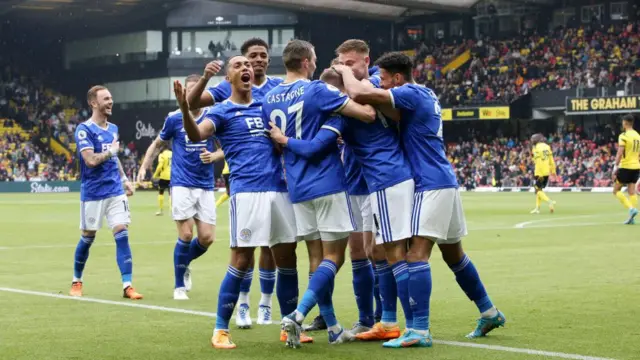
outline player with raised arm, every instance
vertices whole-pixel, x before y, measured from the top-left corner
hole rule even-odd
[[[112,115],[113,97],[105,86],[94,86],[87,92],[87,100],[92,110],[91,118],[76,127],[75,138],[79,157],[81,177],[81,219],[80,223],[81,237],[75,251],[74,272],[70,296],[83,296],[83,271],[97,231],[101,228],[105,217],[116,241],[116,257],[123,285],[123,297],[135,300],[144,298],[132,286],[132,257],[129,242],[128,226],[130,222],[130,214],[127,196],[133,196],[134,188],[127,178],[117,155],[119,151],[118,127],[107,120]]]
[[[369,87],[357,80],[349,67],[339,65],[332,67],[342,75],[346,90],[354,100],[375,105],[390,105],[401,111],[400,134],[414,177],[416,187],[412,217],[412,235],[411,246],[406,256],[409,270],[409,292],[413,321],[412,327],[399,338],[384,343],[384,347],[431,347],[432,343],[429,324],[429,306],[431,290],[431,276],[429,259],[433,245],[437,243],[444,259],[454,273],[459,286],[477,306],[481,314],[476,327],[467,337],[474,338],[484,336],[492,330],[505,324],[505,317],[492,303],[474,265],[464,251],[460,239],[467,234],[466,223],[456,177],[446,157],[442,129],[441,107],[437,98],[431,89],[415,84],[412,77],[413,64],[408,56],[400,52],[392,52],[382,56],[376,63],[380,68],[381,89]]]
[[[163,215],[164,201],[164,192],[170,188],[170,182],[171,164],[172,152],[167,146],[163,145],[162,147],[163,149],[158,156],[158,164],[152,178],[158,178],[158,210],[156,213],[157,216]]]
[[[312,140],[322,131],[329,136],[331,131],[338,137],[344,121],[332,114],[339,113],[372,122],[375,117],[375,109],[351,101],[335,87],[319,81],[309,81],[317,67],[314,47],[306,41],[293,40],[284,48],[283,59],[286,70],[286,80],[268,93],[263,100],[263,116],[281,128],[289,139],[283,151],[288,188],[294,208],[298,235],[311,244],[318,244],[317,240],[321,240],[323,259],[310,279],[309,286],[295,312],[283,317],[282,324],[287,333],[287,346],[298,347],[300,343],[301,324],[311,308],[317,303],[328,328],[330,343],[340,343],[352,340],[352,335],[338,324],[332,302],[332,294],[335,275],[343,263],[348,236],[355,229],[344,177],[344,172],[335,140],[332,148],[312,159],[301,157],[289,149],[291,140]]]
[[[194,142],[205,141],[215,135],[220,142],[231,171],[230,227],[231,237],[231,258],[227,273],[220,286],[216,324],[212,339],[213,348],[232,349],[236,347],[229,336],[229,322],[240,294],[242,282],[250,268],[255,248],[269,246],[280,272],[277,291],[281,312],[286,313],[295,309],[298,295],[298,286],[295,251],[296,247],[295,218],[286,188],[280,158],[266,132],[262,118],[261,103],[252,100],[251,82],[253,75],[250,61],[241,55],[230,58],[227,67],[227,79],[232,85],[232,92],[229,98],[213,108],[204,121],[198,125],[190,113],[185,91],[179,82],[174,82],[174,90],[183,115],[183,124],[189,138]]]
[[[638,199],[635,186],[639,179],[640,175],[640,135],[633,128],[635,119],[633,114],[627,114],[622,117],[623,132],[619,135],[618,142],[618,150],[616,155],[613,173],[614,183],[613,193],[616,198],[628,209],[629,217],[624,223],[630,225],[635,224],[635,218],[638,214]],[[627,191],[629,195],[628,199],[621,190],[623,186],[627,186]]]
[[[414,182],[409,163],[401,147],[397,121],[399,117],[390,106],[382,107],[388,116],[379,111],[376,121],[372,126],[356,121],[349,121],[344,138],[360,162],[371,193],[370,197],[375,220],[378,226],[380,236],[376,238],[376,251],[374,255],[379,278],[379,290],[381,294],[383,311],[382,318],[371,330],[357,335],[359,340],[390,340],[400,336],[400,330],[397,325],[396,298],[399,298],[404,311],[407,329],[412,328],[412,316],[408,284],[408,267],[405,259],[408,239],[411,238],[411,215],[414,195]],[[363,40],[353,39],[343,42],[336,50],[339,62],[351,68],[355,78],[368,86],[380,87],[380,76],[378,72],[370,76],[368,70],[370,63],[368,46]]]
[[[546,201],[549,205],[549,209],[552,214],[555,210],[555,201],[552,201],[543,191],[546,186],[551,175],[556,176],[556,169],[555,162],[553,158],[553,153],[549,145],[545,143],[545,137],[541,134],[534,134],[531,139],[533,145],[532,154],[535,166],[534,174],[535,178],[536,206],[530,213],[533,214],[539,214],[541,201]]]
[[[203,160],[202,155],[206,152],[212,152],[221,160],[222,152],[213,152],[215,148],[213,139],[195,142],[189,140],[182,123],[182,112],[178,110],[168,114],[160,133],[146,152],[137,178],[138,182],[143,181],[157,149],[171,142],[173,152],[171,172],[172,217],[176,224],[178,232],[178,237],[174,249],[174,274],[175,278],[173,300],[189,300],[187,292],[191,290],[192,285],[191,274],[189,267],[190,263],[204,254],[215,239],[216,212],[215,207],[214,182],[214,168],[212,164]],[[207,108],[193,110],[190,115],[199,123],[204,121],[204,117],[212,109]],[[192,88],[199,79],[199,75],[191,75],[186,78],[185,84],[188,90]],[[193,237],[193,229],[195,225],[197,232],[197,237]]]
[[[254,101],[261,101],[267,92],[282,82],[282,79],[268,76],[267,71],[270,60],[268,43],[260,38],[250,38],[241,45],[240,51],[251,63],[254,74],[251,86],[252,94]],[[229,81],[225,80],[215,86],[207,88],[208,81],[219,69],[219,63],[210,62],[205,69],[204,75],[197,83],[193,90],[187,94],[190,107],[195,108],[212,105],[224,101],[231,95],[232,87]],[[263,247],[260,252],[259,265],[259,274],[261,289],[261,297],[258,310],[257,324],[271,324],[271,301],[276,279],[276,267],[268,247]],[[255,263],[252,257],[252,263],[243,282],[236,317],[236,324],[241,328],[249,328],[252,324],[250,313],[249,295]],[[216,204],[221,205],[228,197],[223,194]]]

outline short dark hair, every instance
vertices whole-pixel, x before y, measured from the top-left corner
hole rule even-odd
[[[91,101],[95,100],[97,96],[97,92],[101,90],[107,90],[107,88],[105,86],[101,85],[95,85],[88,90],[87,95],[87,101],[89,105],[91,105]]]
[[[635,117],[634,114],[630,113],[625,115],[622,117],[622,120],[627,122],[633,125],[635,121]]]
[[[246,55],[248,52],[250,47],[255,46],[262,46],[266,48],[267,52],[269,51],[269,46],[266,41],[260,38],[255,37],[247,40],[242,44],[240,49],[241,53],[241,54]]]
[[[368,55],[370,51],[368,44],[364,41],[359,39],[350,39],[343,42],[335,51],[336,55],[337,55],[353,51],[359,53]]]
[[[295,39],[290,41],[286,46],[284,50],[282,55],[284,64],[286,69],[292,71],[300,70],[302,63],[305,59],[311,60],[313,55],[313,45],[307,41]]]
[[[336,87],[341,88],[344,86],[343,83],[342,76],[333,70],[334,69],[329,68],[324,70],[319,79],[324,82],[328,84],[332,85]]]
[[[401,52],[390,52],[386,53],[376,60],[375,64],[386,71],[392,74],[399,74],[403,75],[406,81],[412,81],[412,77],[413,63],[412,59],[407,55]]]
[[[195,74],[190,74],[192,75],[188,75],[185,79],[185,85],[190,82],[198,82],[201,77],[201,75]]]

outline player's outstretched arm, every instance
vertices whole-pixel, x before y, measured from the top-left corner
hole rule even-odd
[[[186,97],[191,109],[196,109],[213,105],[215,101],[211,94],[205,90],[210,79],[221,70],[222,63],[218,60],[214,60],[206,65],[203,75],[196,83]]]
[[[147,150],[145,154],[138,173],[136,181],[139,183],[143,182],[146,175],[146,171],[151,168],[152,163],[152,159],[156,157],[159,149],[163,143],[167,143],[158,136],[151,144]]]
[[[350,98],[359,103],[377,106],[378,105],[388,105],[392,106],[393,104],[391,96],[388,91],[368,86],[355,78],[352,71],[349,67],[342,65],[336,65],[332,67],[332,69],[342,75],[344,86],[346,91]]]
[[[185,89],[180,82],[177,79],[174,83],[174,94],[179,104],[182,115],[183,126],[190,141],[198,142],[204,140],[213,135],[214,131],[213,123],[209,121],[203,121],[199,126],[191,114],[189,104],[187,101],[186,87]]]
[[[321,128],[312,140],[305,140],[293,139],[285,136],[277,126],[275,122],[270,122],[270,133],[271,137],[276,143],[288,148],[292,152],[304,158],[309,159],[323,152],[332,146],[335,146],[337,140],[340,134],[335,128],[330,129],[326,127]]]

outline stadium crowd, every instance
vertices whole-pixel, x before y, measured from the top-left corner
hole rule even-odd
[[[599,24],[584,25],[576,28],[559,27],[545,34],[523,32],[506,40],[486,38],[478,41],[466,40],[462,45],[450,44],[429,47],[424,44],[417,50],[415,76],[418,81],[436,90],[443,104],[453,106],[486,103],[508,103],[534,88],[555,90],[579,87],[592,88],[603,86],[624,85],[628,86],[634,81],[640,80],[640,38],[639,33],[640,21],[606,26]],[[466,48],[471,51],[471,61],[455,70],[443,72],[443,68],[458,55],[463,54]]]
[[[455,170],[460,184],[468,189],[491,186],[514,187],[526,187],[534,185],[534,165],[531,153],[532,144],[528,140],[520,141],[512,137],[498,137],[488,141],[481,142],[476,139],[448,144],[448,156]],[[596,126],[588,132],[570,123],[560,132],[550,134],[546,140],[552,148],[557,169],[557,177],[550,179],[549,186],[566,187],[604,187],[611,186],[613,165],[617,149],[616,144],[616,132],[610,125]]]

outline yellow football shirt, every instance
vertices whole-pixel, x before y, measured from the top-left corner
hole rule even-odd
[[[223,175],[230,174],[230,172],[227,162],[225,161],[224,167],[222,171],[222,173]]]
[[[556,168],[551,149],[549,145],[544,143],[539,143],[534,146],[532,151],[535,164],[535,170],[534,175],[537,177],[543,177],[551,175],[556,173]]]
[[[153,176],[154,178],[158,178],[164,180],[170,180],[171,169],[172,153],[170,150],[165,150],[159,154],[158,159],[158,163],[157,167]]]
[[[634,130],[629,130],[619,135],[618,142],[619,146],[624,146],[624,151],[622,159],[620,163],[620,168],[627,169],[635,170],[640,169],[640,134]]]

